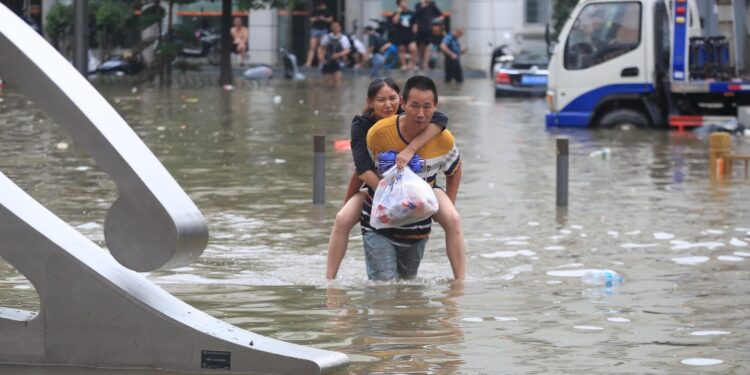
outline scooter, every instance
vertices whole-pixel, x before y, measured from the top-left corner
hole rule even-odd
[[[121,55],[115,55],[111,56],[106,60],[100,64],[99,64],[94,73],[106,74],[127,75],[136,74],[141,71],[144,65],[141,56],[130,51],[127,51]]]
[[[199,29],[196,33],[196,37],[200,43],[200,48],[184,48],[177,54],[181,57],[190,58],[206,58],[211,65],[218,65],[220,61],[220,35],[212,32],[206,29]]]
[[[284,64],[285,69],[284,74],[287,79],[300,80],[305,80],[306,78],[305,74],[300,73],[298,65],[296,56],[294,54],[290,53],[283,47],[278,50]]]

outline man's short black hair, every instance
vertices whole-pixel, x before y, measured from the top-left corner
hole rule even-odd
[[[436,86],[433,80],[427,76],[419,75],[415,75],[407,80],[404,86],[403,92],[402,97],[403,95],[404,102],[408,101],[408,95],[412,89],[416,89],[424,91],[432,91],[434,96],[434,103],[438,103],[438,95]]]

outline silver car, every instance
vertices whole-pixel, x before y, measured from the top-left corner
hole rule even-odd
[[[497,97],[509,95],[520,94],[544,96],[546,91],[548,74],[548,57],[544,50],[536,50],[526,49],[512,56],[503,56],[500,61],[494,64],[495,96]]]

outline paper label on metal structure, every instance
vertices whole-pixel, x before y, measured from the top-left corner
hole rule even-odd
[[[224,369],[229,370],[231,367],[231,353],[224,351],[219,351],[201,350],[201,368],[208,369]]]

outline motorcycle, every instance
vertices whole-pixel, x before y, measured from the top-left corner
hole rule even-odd
[[[140,54],[133,53],[132,51],[127,51],[120,55],[113,55],[97,66],[93,73],[105,74],[128,75],[137,74],[142,70],[144,66],[142,58]]]
[[[211,65],[218,65],[220,61],[220,41],[221,37],[218,33],[214,33],[206,29],[200,29],[196,31],[195,35],[199,42],[199,48],[183,48],[179,51],[178,56],[186,58],[206,58]]]

